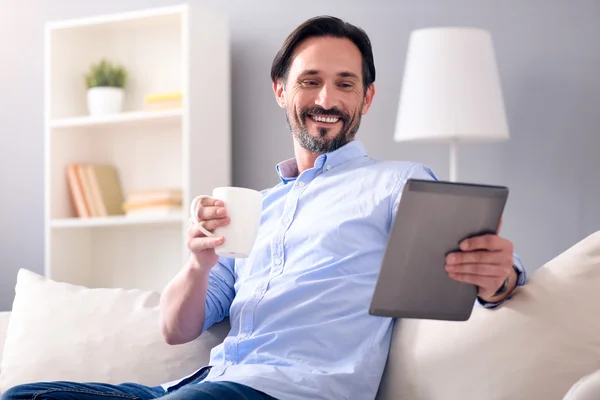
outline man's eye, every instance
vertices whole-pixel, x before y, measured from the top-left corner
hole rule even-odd
[[[316,80],[304,80],[303,83],[303,85],[308,86],[316,86],[318,84]]]
[[[349,89],[353,87],[352,83],[340,83],[339,85],[340,87],[345,89]]]

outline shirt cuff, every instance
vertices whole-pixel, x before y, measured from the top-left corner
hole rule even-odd
[[[513,267],[517,273],[517,282],[516,287],[524,285],[526,280],[526,272],[518,256],[514,255],[514,261]],[[479,297],[477,297],[477,300],[480,305],[486,308],[495,308],[502,304],[505,301],[510,298],[512,294],[510,294],[502,300],[497,302],[488,302],[483,300]]]

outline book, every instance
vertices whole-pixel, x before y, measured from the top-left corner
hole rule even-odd
[[[164,205],[162,206],[155,206],[128,210],[126,214],[129,217],[159,217],[171,215],[175,214],[179,214],[183,211],[181,206],[172,206]]]
[[[76,215],[83,218],[96,217],[102,217],[126,214],[123,207],[124,199],[118,172],[116,166],[105,164],[73,163],[67,166],[67,179],[72,201],[74,205]]]
[[[144,109],[153,110],[179,108],[182,106],[182,93],[178,91],[174,92],[152,93],[145,96],[144,101]]]
[[[88,207],[79,173],[77,164],[71,164],[66,166],[67,184],[72,204],[73,204],[76,216],[82,218],[87,218],[91,217],[91,212]]]
[[[182,92],[178,91],[172,92],[163,92],[151,93],[145,96],[144,101],[145,104],[158,103],[168,101],[180,101],[182,98]]]
[[[127,198],[123,205],[126,215],[143,215],[158,214],[162,215],[166,213],[181,212],[183,203],[182,192],[180,189],[172,188],[156,188],[152,189],[147,189],[135,190],[128,193]]]

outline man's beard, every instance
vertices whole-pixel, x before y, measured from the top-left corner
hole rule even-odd
[[[298,114],[294,114],[294,120],[295,124],[291,124],[289,112],[286,112],[286,120],[291,131],[301,146],[308,151],[319,154],[328,153],[338,149],[353,140],[359,128],[361,120],[361,115],[358,111],[354,117],[335,108],[327,109],[317,106],[315,107],[302,109]],[[339,117],[342,124],[342,127],[337,135],[332,138],[327,138],[327,135],[332,128],[324,127],[318,128],[318,137],[312,135],[307,131],[306,120],[309,115],[331,117]]]

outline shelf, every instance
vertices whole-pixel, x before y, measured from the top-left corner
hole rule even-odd
[[[153,111],[138,111],[124,112],[112,115],[95,117],[89,116],[85,116],[69,118],[56,119],[51,122],[51,126],[54,128],[81,127],[88,126],[103,126],[128,123],[147,122],[169,119],[176,121],[182,117],[182,109],[173,109]]]
[[[161,216],[116,216],[92,218],[65,218],[52,220],[51,225],[54,228],[77,228],[100,227],[125,226],[157,224],[179,224],[183,222],[183,214],[179,213],[172,214]]]
[[[149,9],[125,12],[117,14],[110,14],[87,17],[63,21],[58,21],[47,23],[47,29],[55,31],[60,30],[83,30],[96,27],[98,28],[115,30],[127,28],[131,26],[137,27],[145,25],[153,28],[161,24],[168,23],[175,19],[179,18],[182,13],[188,10],[187,5],[177,5],[175,6],[168,6]]]
[[[47,278],[88,287],[162,289],[177,273],[189,256],[186,239],[190,223],[185,206],[170,213],[84,218],[78,218],[67,172],[69,164],[106,164],[116,167],[123,197],[137,190],[168,188],[180,188],[184,201],[200,193],[209,193],[214,187],[231,186],[231,55],[228,19],[226,15],[185,4],[177,7],[154,8],[45,23],[44,34],[44,232],[44,267]],[[84,77],[92,65],[105,58],[125,67],[130,78],[127,83],[121,113],[104,116],[90,116],[87,104],[87,87]],[[181,92],[183,101],[180,108],[159,109],[146,104],[148,94]],[[83,179],[76,187],[85,186],[83,200],[87,205],[98,195],[99,180]],[[208,142],[211,150],[197,158],[197,151],[206,147]],[[197,173],[206,165],[212,165],[211,173]],[[206,62],[206,54],[210,54],[210,62]]]

